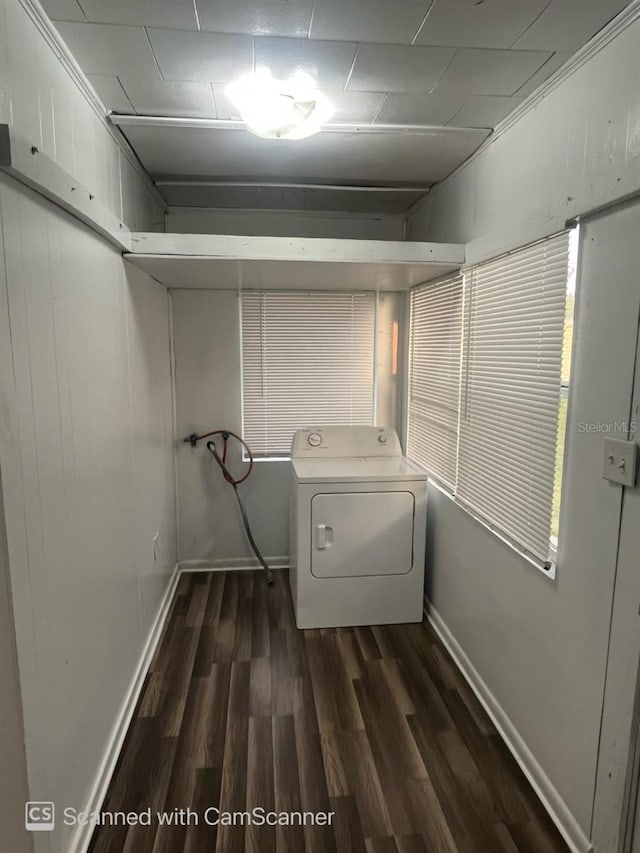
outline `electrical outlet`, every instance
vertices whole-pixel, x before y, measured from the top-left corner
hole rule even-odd
[[[153,558],[154,562],[158,562],[159,552],[159,532],[156,532],[153,538]]]
[[[603,478],[625,486],[632,487],[636,484],[637,444],[632,441],[619,440],[607,438],[604,442],[604,457]]]

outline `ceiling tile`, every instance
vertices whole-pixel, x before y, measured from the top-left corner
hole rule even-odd
[[[258,0],[196,0],[201,29],[220,32],[246,33],[254,35],[271,35],[276,36],[307,37],[310,25],[313,0]]]
[[[328,0],[316,0],[311,29],[310,38],[348,40],[359,42],[410,44],[418,29],[430,4],[430,0],[403,0],[402,4],[392,3],[385,0]]]
[[[460,49],[442,77],[442,83],[455,87],[470,94],[497,95],[511,95],[529,79],[549,58],[549,53],[526,51],[503,50]]]
[[[576,51],[599,31],[615,15],[628,5],[628,1],[618,0],[553,0],[540,16],[514,45],[518,49],[548,50],[555,51]]]
[[[109,110],[116,112],[128,114],[136,112],[135,111],[124,90],[118,78],[112,77],[93,75],[87,75],[92,86],[105,107]]]
[[[123,77],[122,84],[136,111],[141,114],[154,115],[205,116],[213,117],[216,115],[211,85],[206,82],[182,82],[165,80],[147,81],[129,80]]]
[[[251,36],[158,29],[148,29],[149,37],[164,79],[183,81],[228,83],[253,69],[253,49]]]
[[[140,27],[132,27],[87,23],[60,23],[55,26],[82,69],[87,74],[107,76],[117,76],[121,74],[142,79],[159,79],[160,75],[144,29]]]
[[[414,94],[392,93],[387,96],[381,110],[376,119],[376,123],[405,124],[446,125],[461,108],[464,104],[466,99],[463,94],[451,92],[439,92],[437,87],[432,94]]]
[[[365,92],[330,90],[323,90],[323,92],[333,105],[335,111],[330,121],[340,123],[371,123],[378,112],[385,98],[385,94],[380,92]]]
[[[41,0],[43,8],[51,20],[56,21],[77,21],[85,22],[86,18],[77,1],[78,0]]]
[[[548,4],[549,0],[494,0],[478,3],[478,0],[436,0],[430,11],[416,40],[415,44],[489,48],[510,48]]]
[[[255,41],[255,67],[266,66],[271,70],[275,77],[285,78],[300,70],[307,72],[315,78],[320,88],[335,89],[342,89],[346,83],[357,45],[348,42],[314,41],[299,39],[257,37]]]
[[[148,25],[160,27],[197,30],[197,22],[193,0],[106,0],[79,0],[88,20],[97,23],[107,23],[127,25]]]
[[[355,65],[348,85],[349,89],[361,91],[416,92],[428,93],[436,84],[455,54],[454,50],[450,48],[392,45],[377,45],[361,44],[358,49]]]
[[[522,102],[523,98],[519,97],[472,96],[456,115],[452,119],[449,124],[458,127],[493,128]]]
[[[552,55],[550,59],[515,93],[518,96],[527,96],[533,92],[567,61],[573,55],[568,52],[563,53],[559,52]]]

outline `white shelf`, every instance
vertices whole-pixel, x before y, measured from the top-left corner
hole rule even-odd
[[[146,233],[133,233],[131,237],[132,251],[124,255],[127,260],[145,271],[168,288],[239,289],[403,290],[458,269],[464,262],[464,246],[459,244],[337,239]]]

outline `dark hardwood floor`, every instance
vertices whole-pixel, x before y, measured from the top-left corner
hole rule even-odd
[[[90,853],[398,853],[542,853],[568,850],[493,726],[428,624],[301,631],[296,630],[286,575],[278,571],[274,588],[268,590],[262,576],[249,573],[182,574],[162,639],[153,662],[103,808],[109,812],[152,810],[151,826],[100,826],[95,830]],[[202,816],[211,808],[238,813],[262,806],[268,812],[334,812],[331,826],[210,826]],[[176,825],[159,825],[156,812],[176,813]],[[195,816],[173,812],[190,807]]]

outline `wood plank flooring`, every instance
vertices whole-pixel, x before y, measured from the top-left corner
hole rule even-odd
[[[153,810],[151,826],[99,826],[94,833],[90,853],[457,853],[560,853],[566,846],[494,728],[432,630],[427,624],[297,631],[285,572],[277,572],[275,586],[268,590],[262,576],[246,573],[182,574],[165,629],[102,810],[112,812]],[[202,816],[212,806],[228,812],[248,811],[257,806],[273,812],[334,812],[331,826],[209,826]],[[196,816],[159,826],[156,813],[190,808]]]

